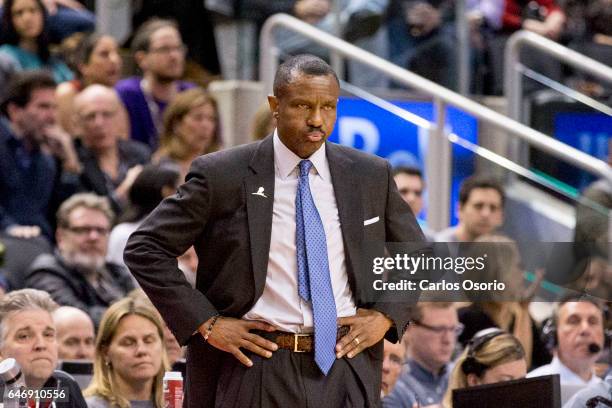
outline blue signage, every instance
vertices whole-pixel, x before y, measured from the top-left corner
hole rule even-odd
[[[330,140],[341,144],[346,145],[386,158],[394,166],[404,165],[418,167],[424,171],[427,148],[428,132],[401,118],[364,100],[342,96],[338,108],[338,119],[334,133],[330,136]],[[458,145],[453,145],[452,187],[451,224],[456,222],[456,205],[459,186],[462,180],[474,172],[474,154]],[[447,112],[447,130],[470,142],[477,143],[478,125],[477,119],[453,107],[448,107]],[[434,108],[432,102],[391,101],[396,105],[429,121],[434,121]]]
[[[612,135],[612,116],[596,113],[559,113],[554,116],[554,137],[560,141],[576,148],[601,160],[607,161],[608,157],[608,142]],[[579,188],[583,188],[593,180],[593,176],[584,171],[577,171],[567,165],[562,165],[557,176],[566,182]]]

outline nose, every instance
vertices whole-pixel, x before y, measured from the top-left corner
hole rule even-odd
[[[456,336],[454,332],[450,330],[445,330],[442,335],[441,338],[442,343],[445,344],[451,344],[455,338],[455,336]]]
[[[75,355],[75,358],[78,359],[86,359],[87,357],[86,349],[86,345],[82,342],[78,345]]]
[[[490,207],[485,205],[486,206],[483,206],[480,212],[480,214],[484,217],[488,217],[491,213],[491,209]]]
[[[45,339],[43,334],[40,334],[35,336],[34,350],[37,351],[41,351],[46,350],[47,346],[47,342]]]
[[[148,354],[149,350],[147,345],[142,341],[138,341],[137,344],[136,351],[136,355],[138,356],[142,356]]]
[[[391,366],[390,359],[387,357],[385,357],[383,361],[383,364],[382,369],[383,373],[388,373],[390,370],[390,364]]]
[[[114,63],[118,65],[121,61],[121,59],[118,52],[112,52],[110,55],[110,60]]]
[[[101,233],[95,229],[92,229],[87,232],[87,239],[90,240],[97,240],[101,237]]]
[[[318,128],[322,126],[322,120],[321,111],[320,107],[316,106],[311,111],[311,113],[308,119],[308,124],[309,126]]]
[[[593,333],[593,326],[589,323],[587,319],[583,319],[580,324],[580,333],[585,336],[590,334]]]

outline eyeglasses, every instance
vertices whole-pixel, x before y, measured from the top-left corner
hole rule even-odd
[[[428,325],[418,321],[414,321],[413,323],[418,326],[422,327],[433,332],[437,334],[443,334],[447,332],[455,335],[456,336],[460,336],[463,331],[465,326],[460,323],[454,326],[434,326]]]
[[[74,226],[70,227],[65,228],[76,235],[88,235],[95,231],[95,232],[99,235],[105,236],[109,234],[110,230],[108,228],[92,226]]]
[[[187,53],[187,47],[183,44],[176,46],[164,46],[156,48],[152,48],[148,50],[149,53],[168,54],[169,54],[176,51],[177,52],[183,55]]]

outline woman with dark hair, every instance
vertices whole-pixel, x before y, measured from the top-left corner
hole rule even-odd
[[[90,33],[83,36],[68,58],[69,64],[75,73],[76,78],[58,85],[56,92],[59,118],[61,126],[72,134],[76,134],[76,127],[73,121],[74,108],[73,104],[75,96],[89,85],[100,84],[112,88],[121,79],[122,65],[122,60],[119,54],[119,47],[114,38],[108,35]],[[123,135],[127,136],[127,132]]]
[[[123,215],[120,219],[120,223],[114,227],[110,234],[108,247],[107,260],[117,264],[124,265],[123,258],[123,252],[128,238],[138,227],[143,219],[166,197],[174,193],[180,181],[180,174],[177,166],[167,165],[148,165],[144,167],[142,171],[136,178],[129,192],[129,205]]]
[[[72,79],[73,75],[67,65],[50,54],[47,27],[47,14],[44,6],[40,0],[6,0],[4,4],[4,12],[2,16],[2,31],[0,39],[0,55],[10,61],[11,71],[18,71],[46,69],[52,72],[54,79],[59,83]]]

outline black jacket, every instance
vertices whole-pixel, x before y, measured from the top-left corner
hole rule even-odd
[[[94,153],[79,141],[75,142],[77,152],[83,167],[80,177],[80,184],[81,190],[95,193],[109,198],[115,213],[119,214],[122,210],[121,203],[118,202],[114,194],[114,190],[124,179],[129,169],[137,165],[142,165],[147,164],[150,160],[151,153],[148,147],[142,143],[131,140],[118,140],[119,162],[119,179],[113,181],[108,178],[99,166],[97,159]]]
[[[118,264],[106,263],[106,269],[109,276],[108,281],[112,283],[115,290],[120,296],[110,292],[104,292],[93,287],[80,272],[65,265],[57,250],[55,254],[43,254],[38,256],[32,264],[26,276],[26,287],[47,291],[58,304],[77,307],[88,313],[97,328],[105,310],[115,301],[124,296],[135,287],[133,280],[126,269]]]

